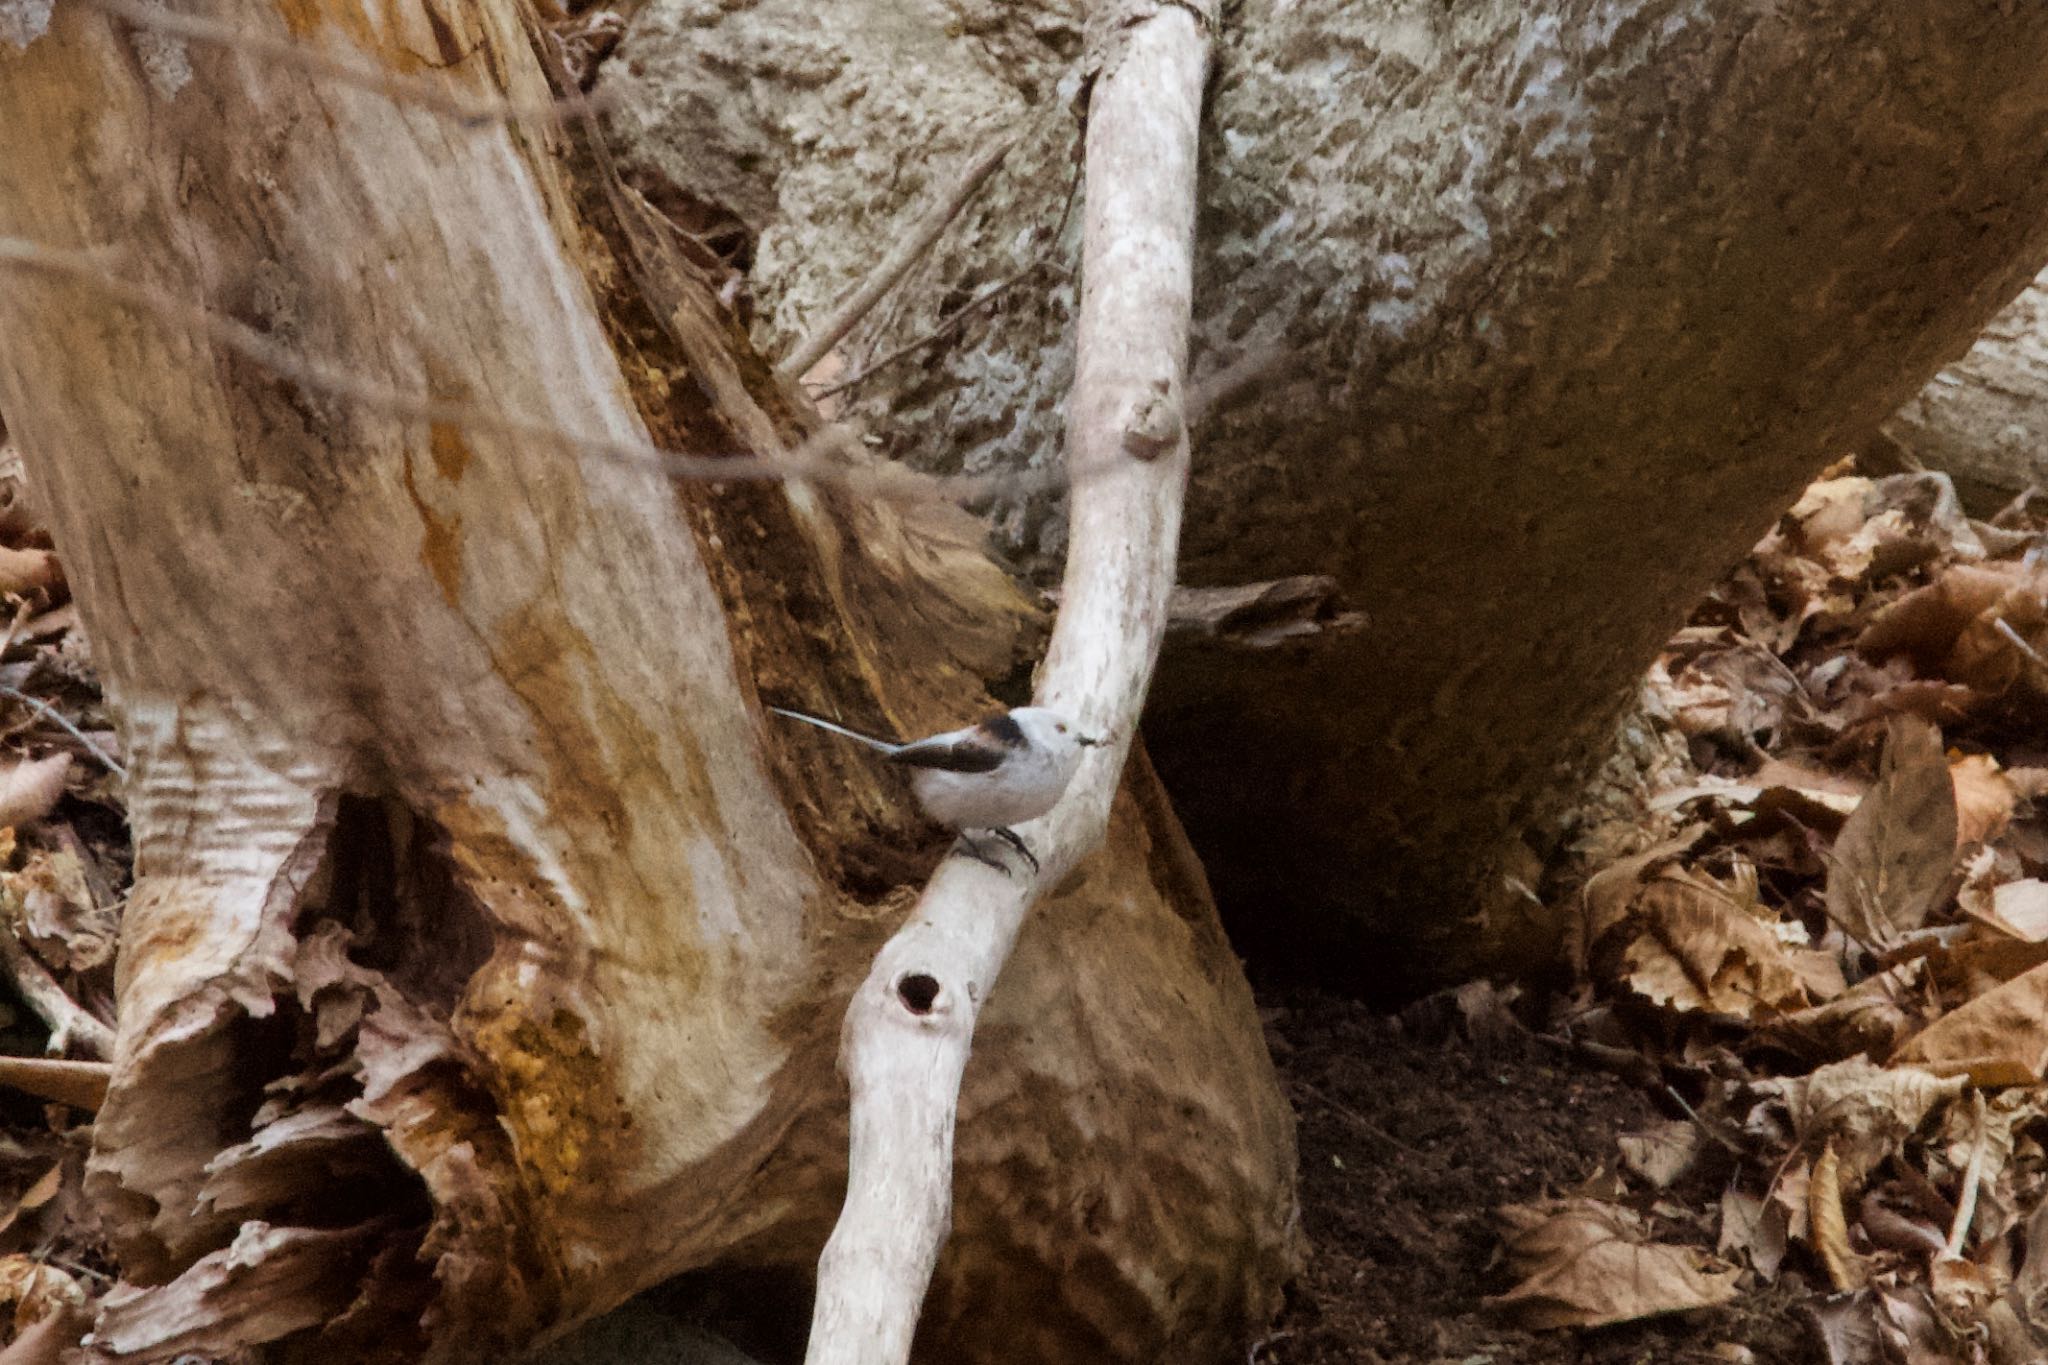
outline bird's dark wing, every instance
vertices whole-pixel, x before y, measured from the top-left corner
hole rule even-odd
[[[1002,764],[1010,749],[977,727],[931,737],[899,748],[888,754],[889,761],[910,766],[968,773],[983,773],[993,771]]]

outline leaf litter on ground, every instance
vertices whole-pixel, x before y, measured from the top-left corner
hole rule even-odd
[[[2048,500],[2031,493],[1983,522],[1966,517],[1942,473],[1860,477],[1847,461],[1813,486],[1674,637],[1644,681],[1643,712],[1665,749],[1629,827],[1583,831],[1574,848],[1599,851],[1551,877],[1575,901],[1564,955],[1575,984],[1551,1003],[1551,1034],[1665,1090],[1672,1120],[1701,1130],[1683,1163],[1668,1132],[1623,1135],[1613,1197],[1507,1210],[1506,1260],[1519,1282],[1493,1303],[1560,1326],[1609,1323],[1788,1280],[1809,1289],[1814,1339],[1829,1362],[1983,1361],[2006,1365],[2048,1359],[2048,774]],[[1669,1261],[1638,1212],[1651,1207],[1694,1233]]]
[[[82,1186],[91,1117],[106,1089],[113,1020],[113,955],[131,863],[117,745],[58,559],[26,498],[18,459],[0,434],[0,951],[0,1202],[0,1361],[53,1359],[76,1344],[100,1296],[112,1285],[113,1264]]]
[[[1573,844],[1633,851],[1569,869],[1559,880],[1582,886],[1572,915],[1567,965],[1575,981],[1554,1006],[1551,1037],[1669,1097],[1667,1122],[1619,1137],[1616,1168],[1579,1191],[1499,1210],[1513,1285],[1490,1302],[1528,1327],[1590,1327],[1720,1304],[1758,1284],[1802,1283],[1812,1291],[1812,1331],[1828,1361],[1857,1362],[2048,1359],[2048,501],[2027,497],[1988,521],[1972,521],[1958,507],[1944,475],[1862,478],[1844,469],[1817,483],[1693,615],[1645,678],[1643,713],[1656,728],[1670,759],[1650,780],[1630,828],[1589,830]],[[0,930],[58,992],[39,1012],[112,1022],[111,960],[129,870],[117,751],[58,564],[0,447]],[[41,1055],[50,1040],[79,1036],[60,1020],[41,1018],[28,990],[0,999],[0,1360],[55,1358],[109,1287],[111,1264],[81,1189],[91,1113],[107,1084],[103,1060]],[[1517,1027],[1507,998],[1470,984],[1455,999],[1473,1026]]]

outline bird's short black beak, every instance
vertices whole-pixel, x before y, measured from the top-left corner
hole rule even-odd
[[[1101,745],[1106,741],[1100,738],[1082,735],[1076,735],[1076,743],[1085,747],[1093,747]]]

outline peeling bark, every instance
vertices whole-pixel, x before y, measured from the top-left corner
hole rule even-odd
[[[911,733],[977,713],[1036,624],[959,513],[808,487],[677,485],[583,445],[395,413],[262,365],[179,317],[18,262],[0,290],[0,393],[121,718],[138,867],[121,943],[116,1061],[88,1177],[126,1280],[98,1329],[112,1360],[265,1344],[305,1359],[496,1359],[687,1268],[808,1268],[843,1192],[846,1131],[833,1028],[857,979],[939,854],[894,777],[848,754],[768,747],[756,719],[762,694]],[[0,43],[0,235],[55,250],[101,252],[109,271],[387,385],[608,441],[653,439],[690,452],[788,450],[806,425],[732,327],[700,271],[533,117],[472,120],[230,44],[172,42],[69,3],[21,50]],[[1157,787],[1141,772],[1118,795],[1106,847],[1079,864],[1021,937],[964,1085],[955,1177],[962,1208],[1003,1210],[959,1233],[940,1266],[929,1351],[948,1361],[1010,1358],[979,1309],[1030,1283],[1046,1360],[1226,1355],[1271,1311],[1290,1251],[1292,1136],[1242,980]],[[203,6],[241,29],[527,111],[548,103],[530,29],[510,0],[461,7]]]
[[[1576,777],[1611,751],[1615,719],[1659,641],[1820,467],[1862,441],[2048,258],[2048,184],[2037,171],[2048,120],[2048,13],[2022,7],[1828,0],[1793,5],[1661,0],[1361,5],[1255,0],[1233,11],[1210,104],[1196,312],[1209,349],[1196,380],[1275,327],[1287,361],[1198,432],[1182,577],[1196,587],[1328,574],[1373,626],[1253,655],[1192,644],[1164,661],[1148,722],[1167,779],[1250,949],[1282,952],[1352,986],[1458,972],[1522,927],[1526,900],[1500,876],[1549,846]],[[1072,6],[885,6],[768,0],[740,7],[658,0],[639,15],[605,81],[631,99],[613,125],[642,177],[758,233],[752,278],[771,345],[822,312],[939,168],[956,162],[989,124],[1019,125],[1049,98],[1079,46]],[[1048,119],[897,297],[853,334],[849,368],[923,333],[977,288],[1045,255],[1046,264],[956,337],[868,380],[857,406],[905,457],[942,469],[1042,465],[1057,447],[1071,358],[1073,238],[1055,243],[1073,130]],[[994,508],[1012,554],[1048,579],[1062,538],[1058,498],[1022,496]],[[700,175],[705,144],[748,151]]]

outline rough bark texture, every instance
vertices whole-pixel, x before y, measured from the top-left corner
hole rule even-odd
[[[184,314],[120,303],[77,275],[0,266],[0,391],[122,718],[139,864],[121,949],[119,1057],[89,1176],[126,1275],[96,1329],[116,1358],[225,1353],[277,1339],[303,1359],[490,1358],[696,1266],[807,1273],[840,1200],[847,1135],[833,1055],[846,997],[943,845],[917,832],[903,788],[855,752],[761,731],[756,692],[907,734],[975,714],[1035,623],[957,511],[867,502],[816,488],[672,486],[641,466],[493,427],[407,418],[254,361],[188,322],[223,317],[389,387],[587,434],[702,450],[775,449],[801,426],[685,258],[595,172],[570,174],[558,133],[530,119],[466,129],[429,110],[242,51],[172,44],[68,3],[0,41],[0,235],[97,251],[120,280],[187,301]],[[1271,1310],[1290,1250],[1292,1139],[1246,990],[1170,809],[1142,763],[1117,797],[1108,840],[1031,919],[989,1013],[962,1095],[957,1221],[922,1348],[935,1360],[1006,1360],[1027,1335],[1052,1359],[1197,1359],[1230,1353]],[[204,10],[239,27],[530,105],[547,97],[519,10],[495,0],[464,7],[222,4]]]
[[[1507,884],[1580,773],[1610,748],[1614,719],[1655,644],[1820,466],[1863,438],[1969,339],[2048,254],[2048,183],[2037,172],[2048,116],[2048,12],[2024,7],[1860,0],[1709,4],[1701,0],[1555,0],[1545,6],[1248,2],[1234,12],[1210,106],[1198,315],[1219,361],[1269,325],[1283,333],[1282,365],[1199,435],[1182,577],[1198,586],[1328,573],[1372,626],[1253,653],[1195,645],[1164,663],[1150,725],[1169,784],[1249,944],[1277,927],[1350,982],[1450,972],[1521,928],[1524,895]],[[1010,126],[1051,98],[1080,30],[1062,6],[656,2],[638,18],[610,78],[636,106],[615,127],[650,184],[754,228],[761,335],[775,348],[824,311],[929,182],[943,180],[990,126]],[[1068,373],[1071,240],[1051,245],[1070,178],[1071,125],[1049,116],[958,231],[847,349],[855,369],[1049,249],[1051,263],[948,342],[867,382],[860,406],[902,453],[941,468],[1041,462],[1054,450]],[[996,509],[1012,553],[1037,572],[1057,558],[1057,501],[1039,498]],[[1330,952],[1391,935],[1408,954]],[[713,182],[695,169],[708,160],[750,173]],[[751,155],[704,157],[706,143]]]
[[[1885,423],[1871,451],[1877,462],[1905,468],[1932,468],[1948,472],[1967,511],[1985,517],[2028,488],[2048,488],[2048,276],[2039,277],[1993,319],[1969,351],[1945,367]]]

